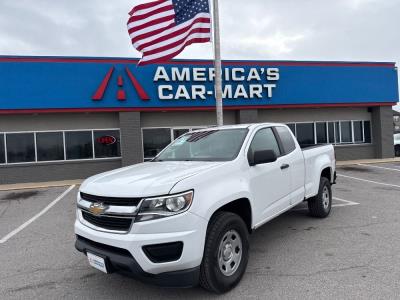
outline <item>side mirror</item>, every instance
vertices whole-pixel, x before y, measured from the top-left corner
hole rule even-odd
[[[249,154],[249,162],[250,166],[254,166],[256,165],[274,162],[276,161],[278,157],[277,156],[273,150],[262,150],[260,151],[255,151],[252,158]]]

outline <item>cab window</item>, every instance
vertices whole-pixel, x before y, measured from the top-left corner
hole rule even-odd
[[[253,153],[257,151],[270,150],[274,151],[278,158],[281,154],[278,143],[274,134],[273,130],[270,128],[263,128],[256,133],[253,139],[249,149],[249,152]]]
[[[278,134],[281,141],[283,148],[285,156],[286,155],[292,152],[296,149],[296,146],[293,138],[288,129],[284,127],[276,127],[276,130]]]

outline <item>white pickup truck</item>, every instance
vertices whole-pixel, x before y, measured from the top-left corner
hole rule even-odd
[[[331,185],[335,182],[335,158],[333,145],[316,146],[302,151],[288,126],[280,124],[252,124],[218,127],[191,132],[177,139],[151,161],[111,171],[91,177],[82,184],[77,199],[77,219],[75,224],[76,248],[87,255],[90,265],[106,273],[117,272],[160,285],[174,287],[190,287],[198,284],[211,291],[218,293],[226,292],[238,284],[245,272],[249,255],[249,233],[307,199],[310,216],[323,218],[330,214],[332,199]]]

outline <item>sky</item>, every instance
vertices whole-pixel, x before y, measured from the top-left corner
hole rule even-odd
[[[296,60],[370,61],[388,61],[400,64],[400,0],[246,0],[219,0],[223,59]],[[141,57],[131,46],[126,27],[129,12],[133,6],[149,0],[67,0],[0,0],[0,55],[94,56],[117,57]],[[212,47],[210,43],[189,46],[178,58],[205,59],[212,58]]]

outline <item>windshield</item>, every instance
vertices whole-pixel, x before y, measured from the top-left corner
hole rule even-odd
[[[239,152],[247,134],[248,130],[244,128],[234,129],[212,130],[188,133],[177,139],[158,155],[153,161],[227,161],[235,159]]]

